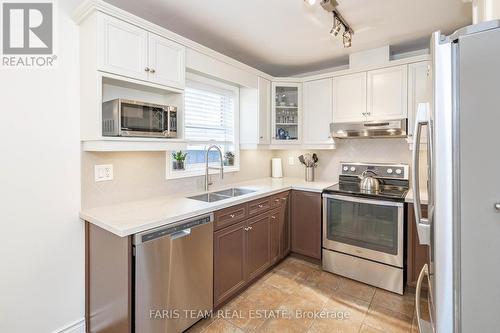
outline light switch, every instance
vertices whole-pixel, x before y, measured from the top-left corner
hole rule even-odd
[[[288,164],[290,165],[294,165],[295,163],[295,157],[293,156],[289,156],[288,159]]]
[[[95,182],[108,181],[113,180],[113,165],[109,164],[111,165],[95,165],[95,173],[94,171],[95,177]]]

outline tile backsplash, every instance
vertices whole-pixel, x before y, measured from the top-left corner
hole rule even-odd
[[[82,208],[86,208],[142,199],[155,196],[192,193],[203,190],[204,182],[204,176],[169,180],[165,178],[166,158],[165,152],[116,152],[104,153],[82,152]],[[411,163],[411,152],[408,145],[404,139],[360,139],[356,140],[338,140],[336,150],[293,151],[277,150],[272,151],[266,150],[250,151],[242,150],[240,154],[240,172],[225,173],[224,181],[219,180],[217,175],[212,176],[216,186],[224,185],[258,178],[271,177],[271,157],[282,157],[284,177],[304,177],[304,168],[298,160],[298,156],[306,152],[316,152],[319,159],[319,164],[316,170],[316,179],[327,181],[338,179],[340,162],[360,162]],[[94,165],[113,164],[114,174],[114,180],[105,182],[94,182]],[[289,165],[289,157],[294,158],[294,165]],[[421,165],[425,168],[426,161],[422,160]]]

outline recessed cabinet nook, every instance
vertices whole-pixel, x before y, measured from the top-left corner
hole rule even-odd
[[[414,119],[418,103],[430,102],[431,83],[428,54],[388,61],[379,65],[347,69],[324,74],[304,77],[287,77],[277,78],[247,67],[235,61],[228,62],[226,58],[182,37],[133,15],[119,11],[105,3],[100,10],[91,11],[84,8],[75,15],[75,20],[80,24],[81,62],[81,94],[87,98],[81,98],[81,137],[84,150],[93,151],[164,151],[187,148],[184,138],[184,93],[187,72],[204,73],[208,76],[227,81],[233,81],[239,88],[239,141],[241,149],[335,149],[335,141],[330,137],[329,123],[408,119],[408,140],[411,144]],[[102,103],[115,98],[121,98],[177,107],[178,131],[176,138],[109,137],[102,134]]]

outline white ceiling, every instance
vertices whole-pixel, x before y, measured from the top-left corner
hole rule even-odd
[[[433,31],[439,30],[448,33],[471,23],[471,4],[458,0],[340,0],[338,10],[355,31],[352,48],[343,49],[341,37],[332,38],[329,33],[332,23],[332,15],[322,9],[318,1],[313,7],[307,5],[301,0],[105,0],[108,2],[197,42],[274,76],[285,76],[319,70],[345,64],[349,53],[373,48],[389,44],[393,51],[400,53],[427,47],[430,35]]]

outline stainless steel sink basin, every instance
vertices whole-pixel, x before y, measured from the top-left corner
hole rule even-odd
[[[199,195],[188,197],[190,199],[207,202],[214,202],[231,198],[255,192],[255,190],[240,188],[231,188],[229,189],[207,193]]]
[[[255,192],[255,190],[248,189],[242,188],[232,188],[228,189],[214,192],[216,194],[230,197],[234,197],[243,195]]]

